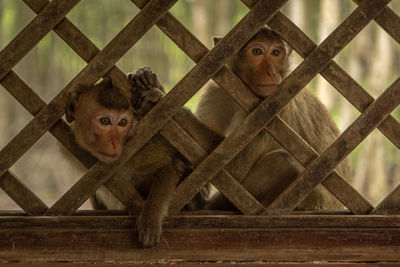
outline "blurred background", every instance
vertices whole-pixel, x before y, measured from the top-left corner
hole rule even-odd
[[[375,98],[379,95],[400,76],[400,46],[373,21],[334,59],[344,69]],[[67,46],[56,33],[50,32],[27,56],[18,63],[14,70],[47,103],[62,89],[85,67],[86,63]],[[29,187],[50,207],[82,174],[80,170],[67,161],[55,139],[47,132],[10,170]],[[377,204],[400,183],[400,154],[397,148],[376,129],[349,157],[354,177],[353,185],[373,204]],[[143,66],[150,66],[157,74],[167,90],[171,89],[195,64],[167,37],[155,26],[116,64],[125,72],[133,71]],[[223,36],[248,12],[248,8],[238,0],[181,0],[169,11],[210,49],[213,36]],[[139,11],[129,0],[86,0],[81,2],[66,16],[101,50]],[[350,0],[291,0],[281,11],[292,20],[317,44],[321,43],[357,6]],[[346,128],[361,114],[325,80],[318,75],[308,86],[326,105],[342,131]],[[0,150],[6,145],[33,117],[0,85]],[[5,47],[36,15],[22,1],[8,0],[0,0],[0,50]],[[17,205],[0,189],[0,209],[20,209]],[[195,112],[199,91],[186,105]],[[389,6],[400,16],[400,1],[393,1]],[[294,52],[291,66],[293,70],[302,60]],[[398,121],[400,114],[400,109],[398,107],[392,114]],[[87,201],[81,208],[91,209]]]

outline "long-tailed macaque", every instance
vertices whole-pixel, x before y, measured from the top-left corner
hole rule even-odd
[[[91,88],[80,88],[69,94],[66,109],[66,117],[68,122],[72,122],[71,126],[77,143],[92,155],[104,163],[109,164],[119,159],[126,141],[130,138],[138,119],[135,114],[139,111],[146,113],[164,94],[155,74],[148,68],[143,68],[136,73],[127,76],[135,90],[141,93],[138,97],[132,97],[131,92],[127,92],[114,86],[110,80],[104,80]],[[138,239],[143,247],[150,247],[155,245],[159,242],[162,230],[162,221],[167,214],[172,193],[182,177],[183,168],[190,168],[182,157],[170,143],[158,133],[126,163],[123,167],[118,170],[117,175],[129,177],[131,182],[146,200],[137,220]],[[101,187],[90,200],[95,209],[121,210],[126,208],[106,188]],[[203,133],[213,133],[195,120],[194,127],[200,127]],[[184,113],[189,111],[184,109]]]
[[[276,142],[270,135],[263,131],[236,157],[225,168],[251,193],[263,204],[267,206],[300,174],[303,169],[301,165]],[[238,53],[231,58],[227,65],[259,98],[266,98],[275,90],[285,76],[288,69],[288,60],[291,50],[278,34],[264,26]],[[303,89],[279,114],[292,128],[319,153],[334,141],[339,132],[328,112],[321,102],[307,89]],[[212,85],[202,94],[196,114],[199,119],[210,128],[222,135],[227,136],[238,126],[242,123],[247,114],[234,100],[230,95],[217,85]],[[296,209],[303,209],[342,209],[343,205],[320,184]],[[231,203],[218,192],[209,202],[208,209],[234,209]],[[347,161],[343,161],[337,169],[340,174],[347,178],[351,176]]]

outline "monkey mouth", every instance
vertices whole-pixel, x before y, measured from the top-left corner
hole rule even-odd
[[[262,98],[264,98],[272,94],[275,90],[278,85],[279,84],[255,84],[257,85],[253,87],[253,92],[258,96]]]
[[[257,86],[264,87],[274,87],[279,85],[277,84],[257,84]]]
[[[99,151],[98,152],[99,154],[107,159],[106,161],[107,163],[112,162],[118,159],[119,154],[110,154]]]

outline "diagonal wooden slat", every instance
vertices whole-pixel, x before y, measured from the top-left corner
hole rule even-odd
[[[281,0],[279,1],[260,1],[235,27],[219,44],[215,47],[163,98],[156,104],[154,108],[141,119],[137,126],[136,130],[135,137],[125,144],[125,152],[122,156],[119,162],[106,166],[99,164],[95,164],[81,180],[76,184],[58,201],[49,210],[48,214],[56,215],[63,214],[70,214],[79,207],[81,203],[91,195],[97,188],[114,174],[118,167],[125,163],[129,158],[132,155],[160,129],[164,123],[180,110],[184,103],[222,67],[224,63],[233,53],[237,52],[242,45],[254,35],[258,28],[262,26],[286,1]],[[148,8],[150,4],[148,4],[142,11]]]
[[[64,16],[81,0],[54,0],[45,7],[42,12],[31,21],[0,53],[0,81],[37,43],[59,22]]]
[[[264,210],[264,207],[245,189],[241,185],[237,180],[230,175],[227,171],[223,170],[213,181],[213,185],[221,192],[244,214],[257,214]],[[204,159],[207,157],[208,153],[212,151],[212,149],[208,151],[205,150],[199,145],[183,130],[179,130],[180,126],[172,120],[170,120],[165,125],[160,132],[166,139],[176,142],[171,144],[178,148],[178,150],[188,159],[190,163],[196,166]]]
[[[272,214],[285,214],[290,212],[297,207],[306,196],[336,167],[337,163],[343,159],[360,144],[362,140],[394,110],[400,104],[400,77],[396,82],[387,89],[375,102],[371,104],[349,128],[324,152],[315,160],[307,168],[295,181],[278,196],[268,208]]]
[[[365,1],[316,49],[279,85],[277,90],[260,105],[245,119],[244,123],[240,126],[213,151],[191,174],[176,190],[177,200],[173,205],[173,210],[178,211],[189,200],[197,193],[193,188],[198,188],[202,186],[210,179],[214,176],[250,142],[256,135],[279,111],[284,106],[319,72],[329,63],[331,59],[365,27],[369,21],[373,19],[390,1],[375,1]]]
[[[81,58],[88,62],[96,56],[100,51],[82,32],[65,17],[52,29],[81,57]],[[35,13],[41,12],[44,7],[49,4],[49,0],[24,0],[25,4],[29,6]]]
[[[267,130],[275,139],[279,143],[286,149],[304,166],[309,166],[307,165],[320,155],[297,134],[293,131],[289,130],[291,128],[277,115],[266,127]],[[355,214],[367,214],[373,210],[373,206],[358,193],[340,174],[334,171],[321,183],[332,193],[351,211]]]
[[[372,214],[378,215],[391,214],[399,214],[400,212],[400,185],[399,185],[387,196],[379,203],[371,213]]]
[[[93,84],[113,66],[116,62],[164,13],[166,8],[167,9],[177,1],[163,1],[163,6],[158,2],[161,0],[152,0],[133,20],[109,43],[105,49],[101,52],[44,108],[39,113],[16,137],[0,152],[0,158],[4,159],[0,164],[0,175],[4,174],[19,157],[51,127],[54,125],[63,114],[67,92],[79,84],[89,86]]]
[[[18,179],[13,174],[8,171],[4,175],[0,177],[0,188],[23,209],[26,214],[34,216],[38,216],[42,215],[46,212],[48,208],[46,204],[39,198],[26,186]]]
[[[188,32],[177,22],[173,16],[167,13],[165,17],[156,24],[189,55],[195,61],[202,53],[197,51],[205,52],[208,49],[203,45]],[[222,81],[215,78],[219,75],[214,78],[223,88],[230,88],[233,90],[227,90],[231,95],[233,91],[241,94],[233,93],[234,97],[241,106],[247,111],[251,111],[260,100],[248,91],[247,89],[235,88],[235,85],[241,84],[240,79],[237,83],[238,78],[234,75],[229,74],[226,68],[220,70],[220,72],[224,71],[224,82],[219,82]],[[340,186],[336,188],[335,195],[346,195],[341,192],[347,192],[352,191],[354,192],[353,199],[347,194],[347,205],[356,213],[364,213],[371,210],[371,205],[355,191],[351,189],[346,181],[341,179],[337,180],[335,184],[339,183]],[[140,8],[145,1],[137,1],[133,0]],[[238,99],[250,99],[247,103],[238,101]],[[254,5],[256,1],[252,1],[254,3],[249,3],[251,1],[247,1],[249,5]],[[184,39],[178,33],[185,33]],[[357,210],[355,204],[356,203],[361,205]],[[346,188],[350,191],[341,189],[341,188]],[[271,21],[275,21],[274,17]],[[237,79],[232,79],[233,76]]]
[[[399,43],[400,43],[400,35],[398,30],[400,26],[400,19],[398,15],[389,7],[387,5],[382,11],[374,20],[394,39]],[[359,5],[362,3],[362,0],[354,0],[352,1]]]

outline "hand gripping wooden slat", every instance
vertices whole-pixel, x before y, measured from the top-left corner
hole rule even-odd
[[[100,50],[85,37],[69,20],[64,18],[54,30],[87,62],[91,60]],[[201,52],[201,56],[205,55],[209,50],[203,45],[170,14],[168,12],[158,23],[158,25],[165,25],[160,28],[164,28],[164,32],[167,32],[169,37],[176,39],[179,46],[180,35],[185,34],[192,44],[186,48],[190,48],[189,54],[193,58],[198,60],[201,58],[195,54]],[[118,177],[106,182],[105,185],[113,194],[123,202],[125,206],[133,212],[136,210],[134,203],[139,203],[142,199],[135,189],[129,186],[129,181],[127,181],[122,177]],[[26,0],[25,1],[35,12],[39,12],[47,3],[47,0],[38,1]],[[171,135],[172,130],[170,127],[163,130],[165,131],[170,131],[168,137],[170,141],[181,141],[178,136],[183,136],[185,133],[181,127],[175,128],[176,135]],[[190,145],[177,147],[180,152],[186,156],[190,156],[190,154],[184,152],[184,149],[191,149],[195,146],[194,142]],[[113,71],[117,73],[120,77],[121,74],[117,67],[113,67]],[[239,194],[235,192],[231,193],[225,192],[226,195],[238,196]],[[89,168],[93,165],[93,163],[89,164],[83,164]],[[143,8],[146,1],[141,1],[143,2],[139,7]],[[174,32],[168,29],[176,29]],[[76,151],[70,151],[75,155]],[[227,68],[224,75],[226,78]],[[184,43],[189,43],[186,39]],[[250,214],[254,212],[246,212]],[[251,206],[257,205],[256,203]],[[118,182],[115,181],[117,178]]]
[[[91,60],[100,50],[67,19],[65,17],[57,26],[54,30],[87,62]],[[124,177],[116,177],[106,182],[105,185],[115,196],[123,202],[125,206],[133,212],[137,210],[136,208],[143,200],[137,192]],[[197,42],[197,46],[204,49],[191,49],[191,51],[202,52],[202,56],[207,53],[208,49],[204,46],[192,35],[171,15],[167,13],[162,20],[172,20],[174,25],[168,27],[170,28],[177,25],[178,32],[171,34],[171,31],[167,31],[174,37],[175,40],[180,38],[175,34],[182,34],[183,31],[186,35],[192,36]],[[173,132],[170,126],[163,132],[170,131],[168,136],[170,140],[181,141],[178,136],[183,136],[185,133],[181,127],[176,128]],[[25,1],[35,12],[39,12],[49,2],[46,0],[38,1],[26,0]],[[190,156],[192,154],[184,153],[183,149],[190,149],[192,153],[194,145],[195,145],[191,139],[192,145],[180,146],[176,148],[186,156]],[[89,164],[84,162],[83,163],[89,169],[94,163],[93,159]],[[113,67],[113,71],[117,73],[121,76],[117,67]],[[233,193],[225,192],[225,194],[237,196],[236,192]],[[70,151],[76,156],[77,149]],[[76,157],[82,161],[85,161],[86,158]],[[71,146],[66,145],[67,149],[71,150]],[[170,134],[175,131],[175,135]],[[58,138],[65,146],[64,142]],[[140,7],[144,7],[143,3]],[[191,48],[196,47],[192,45]]]
[[[367,1],[362,4],[316,49],[307,57],[299,67],[295,70],[279,85],[277,90],[251,113],[239,127],[214,150],[199,166],[177,189],[177,194],[180,202],[174,203],[175,210],[179,210],[183,205],[197,193],[192,189],[200,187],[215,175],[253,139],[256,135],[279,111],[284,106],[320,71],[324,68],[337,53],[360,31],[365,27],[365,25],[377,15],[389,1]]]
[[[197,62],[210,51],[203,44],[168,12],[165,15],[156,25],[172,40],[193,60]],[[238,104],[244,107],[247,111],[251,111],[260,101],[255,95],[248,90],[239,78],[224,66],[213,78],[216,82],[230,94],[231,94]],[[236,180],[231,180],[230,183],[236,186],[221,186],[220,178],[230,179],[234,178],[230,174],[226,173],[216,178],[211,182],[233,203],[237,203],[239,210],[246,214],[254,214],[263,209],[262,205],[253,197],[243,187],[238,184]],[[193,154],[197,148],[193,141],[188,139],[185,145],[180,143],[186,139],[181,139],[185,134],[179,127],[175,129],[176,133],[171,127],[164,127],[164,132],[163,136],[167,138],[184,156],[188,158],[190,162],[196,167],[200,158],[197,153]],[[147,0],[132,0],[139,8],[143,8]],[[249,196],[245,202],[244,195]],[[241,187],[241,192],[236,190]],[[219,181],[214,181],[216,179]]]
[[[65,17],[57,26],[54,30],[87,62],[91,60],[100,50],[67,19]],[[106,182],[105,186],[119,199],[123,202],[125,206],[133,212],[134,212],[138,209],[134,208],[141,205],[136,204],[144,201],[143,200],[136,190],[130,186],[129,181],[123,177],[117,177]],[[172,34],[169,30],[169,36],[173,36],[175,40],[180,38],[175,34],[182,34],[183,32],[190,37],[189,38],[197,41],[197,46],[205,50],[196,50],[192,49],[192,51],[200,51],[205,53],[209,50],[204,46],[171,15],[167,13],[162,20],[173,20],[173,25],[168,27],[179,25],[177,27],[178,32]],[[164,132],[169,131],[168,137],[170,141],[183,141],[179,138],[186,134],[181,127],[174,129],[164,127]],[[35,12],[39,12],[49,2],[46,0],[38,1],[26,0],[25,1]],[[192,153],[195,145],[191,139],[192,144],[184,146],[177,146],[178,150],[186,156],[188,157],[192,154],[183,151],[189,149]],[[121,75],[122,71],[119,71],[117,67],[113,67],[114,76]],[[89,169],[94,163],[93,159],[90,164],[83,162],[83,164]],[[70,151],[72,147],[67,145],[63,141],[58,138]],[[225,194],[237,196],[237,192],[230,193],[225,191]],[[76,157],[77,152],[76,148],[70,152],[72,152]],[[79,159],[85,161],[85,158],[77,157]],[[123,76],[120,80],[126,79],[124,75]],[[174,132],[174,136],[170,134]],[[145,6],[143,3],[141,7]],[[189,46],[192,48],[196,46]],[[112,78],[115,80],[116,76]]]
[[[5,160],[1,161],[0,173],[3,174],[34,142],[60,118],[63,113],[65,104],[65,98],[68,91],[72,88],[79,84],[85,85],[89,86],[99,79],[100,76],[107,72],[124,53],[145,33],[158,18],[157,16],[162,16],[166,9],[173,5],[174,1],[164,2],[162,6],[158,0],[153,0],[149,5],[130,22],[118,36],[111,41],[109,45],[92,60],[90,64],[83,69],[74,80],[69,83],[22,131],[0,152],[0,157]],[[147,15],[152,14],[157,18]]]
[[[173,41],[196,63],[209,52],[208,48],[203,44],[172,15],[168,12],[156,25]],[[233,96],[236,102],[240,105],[246,107],[250,107],[250,111],[255,107],[258,102],[258,98],[253,94],[248,95],[248,91],[242,81],[225,66],[213,77],[213,80]],[[140,8],[143,8],[147,0],[130,0]]]
[[[69,83],[23,130],[0,152],[0,156],[4,159],[0,164],[0,174],[4,173],[44,132],[48,129],[60,118],[63,113],[65,102],[65,98],[67,91],[79,84],[90,86],[112,67],[115,62],[142,36],[151,25],[151,22],[147,21],[146,14],[149,13],[159,14],[160,8],[163,5],[158,5],[158,1],[153,1],[148,6],[147,11],[141,13],[133,19],[117,37],[112,40],[108,46],[109,48],[104,50],[95,57],[88,66],[83,69],[74,80]],[[167,8],[173,4],[164,2],[164,7]],[[139,25],[144,25],[143,27]]]

